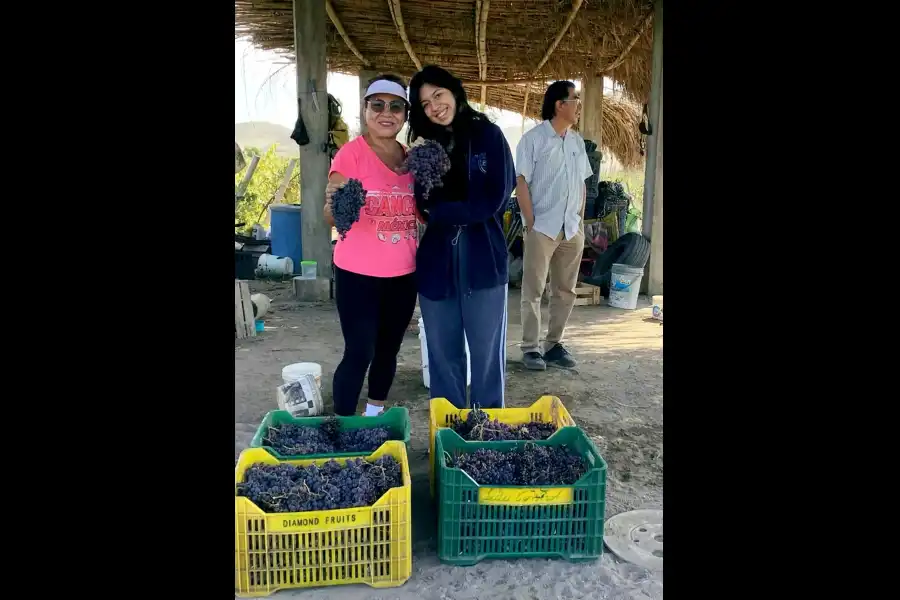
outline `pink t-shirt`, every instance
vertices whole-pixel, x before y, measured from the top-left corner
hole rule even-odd
[[[413,178],[411,174],[399,175],[390,170],[378,157],[365,140],[362,135],[341,147],[332,162],[329,175],[336,172],[349,179],[358,179],[367,193],[366,204],[361,210],[360,218],[347,233],[345,239],[338,238],[334,252],[334,264],[344,270],[360,274],[378,277],[395,277],[415,272],[418,230],[413,189]]]

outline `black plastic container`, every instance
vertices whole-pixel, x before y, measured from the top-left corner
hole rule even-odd
[[[259,258],[264,252],[255,252],[239,250],[235,250],[235,278],[243,280],[251,280],[255,279],[255,271]]]

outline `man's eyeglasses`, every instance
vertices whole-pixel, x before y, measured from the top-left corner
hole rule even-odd
[[[579,105],[581,104],[581,100],[580,96],[575,98],[568,98],[561,101],[565,103],[573,102],[577,103]]]
[[[387,103],[384,100],[369,100],[368,105],[375,113],[380,114],[384,112],[386,105],[392,114],[400,114],[405,112],[406,108],[406,103],[401,100],[394,100]]]

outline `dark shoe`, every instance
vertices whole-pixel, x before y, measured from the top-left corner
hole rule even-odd
[[[525,352],[523,356],[523,362],[525,367],[530,370],[546,370],[546,364],[540,353],[536,351]]]
[[[544,354],[543,358],[546,363],[550,363],[563,368],[572,368],[576,366],[576,362],[566,348],[561,344],[557,343],[556,345]]]

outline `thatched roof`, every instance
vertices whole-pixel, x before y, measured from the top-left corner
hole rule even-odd
[[[508,85],[509,80],[532,80],[527,115],[537,116],[547,79],[580,79],[587,73],[603,73],[624,86],[625,96],[642,105],[649,96],[652,37],[652,0],[327,0],[328,17],[326,27],[328,70],[355,75],[362,69],[394,72],[409,76],[422,64],[436,64],[446,68],[465,81],[492,81],[487,88],[487,105],[522,113],[526,84]],[[294,52],[292,0],[235,0],[235,36],[248,37],[256,47],[290,54]],[[625,163],[632,162],[627,149],[617,148],[613,138],[626,136],[625,130],[617,130],[609,139],[610,148]],[[466,89],[474,105],[480,101],[482,86],[470,83]],[[626,115],[630,102],[613,109],[613,102],[604,102],[626,120],[636,122],[637,117]],[[607,130],[608,112],[604,110],[604,138]],[[632,131],[637,144],[636,126]]]

